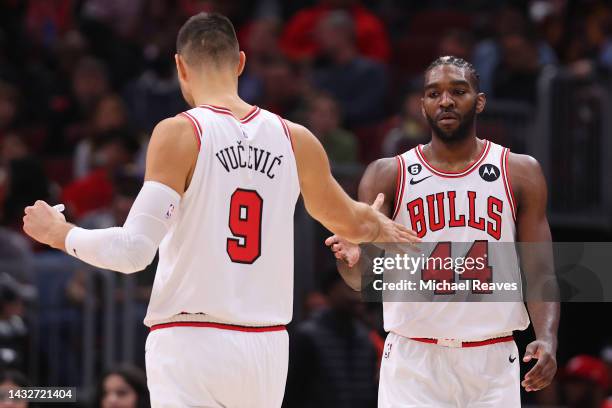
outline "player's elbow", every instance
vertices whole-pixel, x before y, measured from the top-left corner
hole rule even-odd
[[[125,236],[122,244],[123,250],[123,254],[122,259],[118,259],[114,270],[122,273],[129,274],[141,271],[151,264],[156,254],[156,248],[153,244],[150,239],[143,235],[136,235],[134,236]]]

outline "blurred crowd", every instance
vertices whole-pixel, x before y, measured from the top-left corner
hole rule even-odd
[[[534,109],[538,104],[537,82],[548,66],[563,67],[578,76],[608,78],[612,70],[612,7],[605,1],[536,0],[513,2],[497,0],[433,1],[424,2],[347,0],[28,0],[0,1],[0,260],[0,362],[27,373],[30,363],[26,346],[33,335],[29,309],[50,305],[67,309],[80,307],[87,299],[86,271],[73,266],[57,286],[58,276],[40,277],[41,262],[32,261],[41,250],[21,235],[22,208],[38,199],[65,203],[67,217],[85,227],[102,228],[123,223],[141,184],[148,138],[156,122],[187,109],[173,67],[177,30],[190,15],[202,11],[216,11],[227,15],[235,24],[241,47],[247,54],[247,67],[239,81],[239,93],[246,101],[308,126],[326,148],[334,169],[355,174],[374,158],[395,155],[429,139],[428,127],[420,112],[422,70],[439,55],[454,55],[471,61],[479,72],[481,89],[492,100],[513,101]],[[295,325],[288,389],[288,407],[345,407],[372,406],[376,393],[376,372],[383,350],[379,308],[362,307],[335,274],[320,273],[318,290],[307,295],[307,319]],[[560,388],[547,393],[548,404],[599,408],[610,391],[611,348],[598,357],[578,356],[568,362]],[[101,395],[121,386],[135,395],[132,406],[140,406],[145,390],[135,368],[121,368],[101,383]],[[140,326],[151,287],[154,268],[148,268],[132,295],[139,304],[133,322]],[[21,387],[26,381],[20,373],[9,372],[1,376],[0,390],[8,383]],[[36,326],[43,329],[57,320],[51,314]],[[119,289],[112,296],[120,304],[125,295]],[[311,402],[306,395],[325,396]],[[329,262],[321,263],[319,270],[327,270]],[[50,271],[51,264],[46,260],[41,264]],[[355,190],[355,179],[346,188]]]

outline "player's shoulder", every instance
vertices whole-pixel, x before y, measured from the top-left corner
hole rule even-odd
[[[509,151],[507,160],[510,174],[517,172],[521,174],[533,174],[533,172],[541,172],[541,167],[538,161],[532,156],[525,154],[521,154],[510,152]]]
[[[160,133],[164,134],[170,132],[170,133],[177,132],[182,133],[186,133],[191,130],[193,130],[193,125],[189,118],[182,114],[178,114],[178,115],[164,119],[157,123],[153,131],[153,134]]]
[[[539,162],[532,156],[524,154],[519,154],[510,152],[507,159],[508,167],[508,176],[510,180],[510,184],[518,200],[519,204],[532,199],[536,196],[543,194],[546,190],[546,183],[542,169]]]
[[[304,126],[286,119],[279,116],[279,117],[286,125],[292,137],[314,137],[314,135]]]
[[[157,147],[161,149],[184,150],[192,150],[194,147],[199,150],[199,136],[194,128],[194,124],[186,117],[180,114],[175,116],[164,119],[157,124],[152,132],[149,144]]]
[[[398,163],[397,156],[393,157],[387,157],[378,159],[370,163],[367,167],[364,174],[378,179],[382,178],[386,179],[391,177],[395,180],[398,170]]]

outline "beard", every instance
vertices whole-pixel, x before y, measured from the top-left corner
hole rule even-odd
[[[438,126],[436,120],[428,115],[426,115],[427,120],[433,132],[444,142],[453,143],[461,141],[465,139],[469,136],[471,128],[474,126],[476,114],[476,101],[473,106],[465,115],[460,117],[460,122],[458,127],[453,131],[447,132]]]

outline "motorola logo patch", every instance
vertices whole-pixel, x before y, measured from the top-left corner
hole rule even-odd
[[[422,167],[421,165],[417,163],[418,164],[413,164],[409,166],[408,167],[408,172],[412,175],[416,175],[420,173],[422,169]]]
[[[492,182],[496,180],[500,177],[501,173],[499,169],[499,168],[492,164],[484,164],[480,166],[479,171],[480,177],[484,180],[488,182]]]

